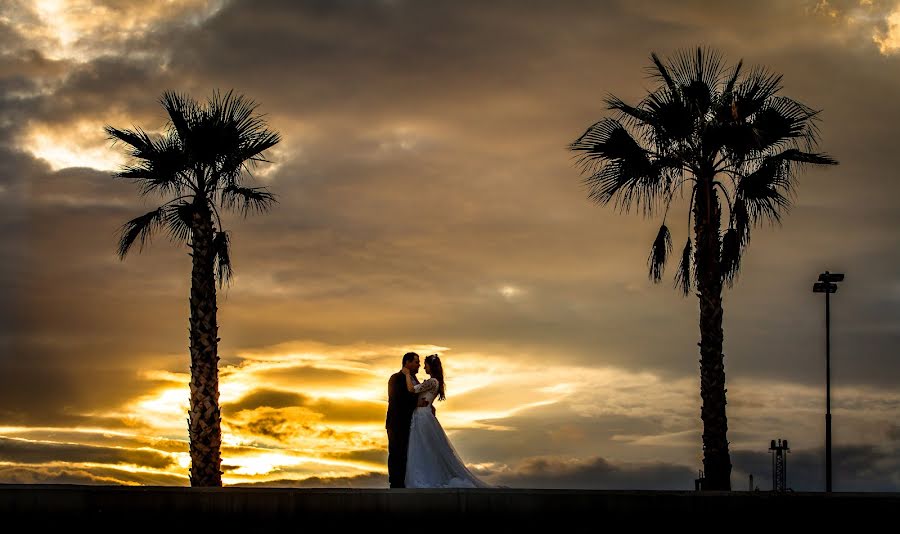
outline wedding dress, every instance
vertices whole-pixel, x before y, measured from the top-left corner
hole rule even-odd
[[[406,488],[482,488],[491,486],[480,480],[468,470],[453,447],[443,429],[432,411],[431,405],[437,395],[439,383],[436,378],[431,378],[414,387],[420,399],[425,398],[429,405],[416,408],[412,415],[407,460],[405,483]]]

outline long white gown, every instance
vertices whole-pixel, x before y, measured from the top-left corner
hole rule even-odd
[[[432,412],[431,405],[436,397],[439,384],[436,378],[431,378],[415,386],[415,393],[429,402],[427,406],[416,408],[412,415],[407,460],[405,483],[406,488],[482,488],[491,486],[480,480],[468,470],[453,447],[438,420]]]

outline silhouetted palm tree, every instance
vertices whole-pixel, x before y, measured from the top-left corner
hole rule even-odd
[[[814,152],[818,139],[816,111],[790,98],[779,96],[781,77],[759,67],[744,73],[741,61],[734,67],[726,66],[720,53],[700,48],[681,52],[664,62],[653,53],[651,73],[660,85],[634,107],[611,95],[605,100],[609,110],[615,110],[615,118],[606,118],[590,126],[569,148],[577,153],[591,199],[603,205],[611,203],[621,211],[640,209],[647,218],[662,212],[663,220],[648,259],[650,279],[659,283],[671,249],[671,237],[665,220],[673,197],[690,189],[688,224],[693,220],[693,243],[689,236],[680,257],[674,284],[687,296],[695,283],[700,309],[700,390],[702,400],[704,489],[730,490],[731,461],[728,449],[722,319],[722,284],[733,285],[752,228],[766,221],[776,223],[791,204],[796,171],[807,165],[832,165],[838,162],[825,154]],[[729,210],[722,226],[723,205]]]
[[[189,427],[191,461],[190,478],[192,486],[221,486],[221,417],[218,399],[218,380],[216,278],[220,286],[231,281],[232,271],[229,250],[229,236],[223,228],[217,207],[235,209],[245,216],[252,211],[265,212],[276,200],[265,188],[244,186],[248,166],[264,160],[263,153],[280,141],[279,135],[268,130],[265,121],[255,112],[257,105],[243,96],[216,92],[203,106],[186,95],[166,91],[160,101],[168,113],[169,121],[162,135],[152,136],[140,129],[122,130],[107,126],[106,131],[112,140],[125,142],[134,161],[115,175],[120,178],[134,180],[141,185],[141,195],[158,194],[168,199],[163,205],[124,224],[121,229],[118,251],[119,259],[124,259],[134,243],[139,241],[141,251],[155,231],[165,229],[173,240],[188,243],[191,249],[192,263],[190,306],[190,342],[191,364]]]

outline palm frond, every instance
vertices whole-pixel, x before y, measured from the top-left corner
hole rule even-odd
[[[694,133],[696,122],[696,116],[692,102],[686,101],[681,91],[673,92],[666,89],[661,89],[650,93],[641,104],[642,109],[654,116],[654,132],[653,141],[660,152],[670,152],[669,147],[678,147],[689,140]]]
[[[244,187],[235,185],[227,185],[221,191],[222,204],[224,208],[234,209],[246,217],[250,212],[262,213],[268,210],[277,201],[274,196],[265,188],[261,187],[255,188]]]
[[[698,47],[691,49],[683,49],[678,51],[668,61],[668,71],[677,85],[682,89],[690,86],[697,82],[701,82],[709,88],[714,88],[720,83],[723,77],[723,54],[711,48]]]
[[[193,140],[193,135],[192,128],[197,121],[201,111],[198,102],[185,94],[178,93],[173,91],[168,91],[163,93],[160,101],[169,116],[170,122],[175,132],[180,139],[190,145]]]
[[[738,83],[734,91],[733,108],[736,120],[745,121],[763,107],[781,88],[782,75],[772,73],[761,67],[755,67],[745,78]]]
[[[737,81],[740,75],[742,68],[743,64],[743,60],[739,60],[733,69],[726,82],[723,89],[722,94],[727,97],[729,101],[729,106],[732,98],[732,94],[734,90]]]
[[[667,258],[672,248],[671,236],[669,230],[665,224],[661,225],[657,236],[651,248],[651,252],[648,259],[649,277],[655,284],[661,280]]]
[[[209,113],[212,119],[220,124],[226,124],[231,125],[239,131],[247,131],[252,130],[259,126],[259,118],[253,114],[258,104],[252,100],[231,90],[223,94],[221,91],[216,90],[207,101]]]
[[[784,161],[802,164],[825,165],[839,165],[838,161],[824,153],[805,152],[798,149],[787,149],[780,153],[772,155],[764,159],[764,162],[769,161],[773,162],[778,161]]]
[[[226,232],[222,231],[217,231],[213,240],[213,249],[215,254],[217,278],[220,288],[232,281],[233,277],[233,272],[229,254],[230,240]]]
[[[187,169],[188,162],[180,142],[175,136],[167,135],[155,140],[150,140],[148,146],[142,147],[140,156],[132,154],[137,161],[133,164],[125,166],[118,172],[113,175],[118,178],[133,180],[139,183],[141,187],[141,194],[145,195],[155,192],[162,194],[180,194],[190,187],[189,183],[184,174]]]
[[[593,172],[601,164],[608,161],[620,161],[626,164],[637,174],[645,174],[651,165],[650,154],[639,144],[619,121],[612,119],[605,119],[592,125],[575,141],[568,146],[570,150],[580,154],[577,160],[577,164],[582,167],[582,172]]]
[[[755,225],[766,219],[776,224],[780,222],[781,213],[789,210],[794,192],[796,167],[804,165],[836,165],[838,162],[826,154],[804,152],[797,149],[788,149],[780,153],[762,158],[755,171],[740,178],[737,187],[737,198],[743,202],[749,221]]]
[[[209,99],[196,125],[193,129],[202,138],[196,149],[199,158],[211,168],[210,179],[216,182],[214,186],[240,185],[242,172],[247,170],[246,165],[266,161],[262,154],[282,140],[278,133],[268,130],[263,116],[256,113],[258,104],[242,95],[229,91],[223,94],[217,90]]]
[[[190,237],[192,233],[191,227],[193,214],[195,208],[192,203],[182,201],[167,205],[165,216],[165,224],[171,239],[176,242],[186,242]]]
[[[224,157],[220,166],[220,175],[225,181],[226,185],[239,184],[243,171],[247,171],[247,162],[254,166],[258,163],[269,162],[263,154],[281,141],[280,134],[266,130],[253,133],[246,138],[237,151]]]
[[[663,62],[655,53],[650,55],[654,65],[651,75],[665,83],[664,87],[656,93],[668,95],[667,107],[671,109],[681,107],[691,111],[691,117],[702,119],[717,96],[715,92],[725,77],[723,54],[710,48],[696,47],[698,48],[680,50],[673,56]],[[683,120],[675,120],[674,124],[683,123]]]
[[[716,96],[713,88],[708,85],[703,80],[694,80],[689,85],[682,87],[682,93],[684,99],[694,112],[695,117],[704,118],[706,114],[709,110]]]
[[[817,112],[789,98],[783,97],[774,97],[769,100],[764,107],[757,112],[750,123],[754,133],[754,150],[763,151],[772,147],[778,147],[790,142],[795,142],[799,139],[805,140],[805,146],[814,146],[817,139],[817,131],[814,121]]]
[[[651,76],[660,80],[666,85],[671,92],[676,92],[678,89],[678,85],[675,81],[670,73],[668,68],[655,52],[651,54],[651,60],[654,65],[650,72]]]
[[[740,263],[742,251],[741,237],[735,228],[728,228],[722,238],[721,253],[721,272],[723,280],[729,287],[733,287],[733,285],[740,267]]]
[[[692,278],[691,273],[693,261],[692,260],[692,246],[690,238],[688,238],[680,259],[678,269],[675,276],[675,287],[679,289],[685,297],[690,293],[692,285]]]
[[[117,248],[117,254],[120,260],[125,258],[135,241],[139,239],[140,252],[142,251],[145,245],[151,238],[153,231],[162,224],[165,213],[164,207],[160,207],[156,209],[129,221],[120,227],[120,236]]]
[[[792,189],[791,179],[788,169],[788,163],[781,161],[766,161],[754,172],[740,179],[737,188],[736,201],[740,201],[743,205],[750,222],[755,225],[767,220],[775,224],[780,223],[781,213],[788,210],[791,204],[790,196]]]
[[[737,231],[740,245],[743,249],[749,242],[751,229],[753,223],[748,212],[744,198],[739,194],[733,202],[731,212],[731,226]]]
[[[620,112],[620,120],[624,120],[630,125],[636,127],[651,126],[655,126],[655,118],[653,114],[639,107],[634,107],[629,105],[614,95],[610,95],[605,99],[608,109]]]
[[[143,159],[145,154],[151,154],[155,152],[155,147],[151,138],[144,130],[138,127],[132,130],[115,128],[107,125],[104,129],[108,137],[113,143],[122,142],[126,144],[129,148],[129,152],[132,157]]]
[[[270,162],[263,157],[263,153],[273,147],[281,141],[281,137],[278,133],[267,130],[256,132],[252,136],[248,136],[247,141],[241,146],[241,154],[245,161],[262,162]]]
[[[679,161],[671,158],[660,158],[643,148],[617,120],[606,119],[593,125],[568,148],[579,155],[577,161],[584,173],[591,173],[583,180],[589,188],[589,197],[602,205],[614,201],[618,209],[627,212],[634,208],[641,209],[645,215],[652,215],[661,202],[664,193],[680,171]]]
[[[685,100],[694,108],[697,118],[703,120],[716,96],[716,90],[724,76],[723,69],[723,57],[721,53],[711,49],[706,49],[698,47],[694,54],[685,54],[685,69],[684,76],[686,81],[681,85]]]

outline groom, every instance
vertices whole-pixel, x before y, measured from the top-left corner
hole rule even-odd
[[[417,400],[417,395],[408,391],[405,376],[401,370],[390,377],[388,385],[388,405],[386,421],[386,427],[388,438],[388,460],[389,482],[391,488],[405,488],[405,480],[408,446],[412,413],[419,404]],[[409,370],[413,383],[418,384],[416,374],[420,366],[419,354],[412,352],[407,352],[402,359],[402,368]],[[428,405],[423,399],[422,406]]]

